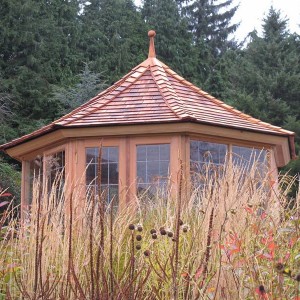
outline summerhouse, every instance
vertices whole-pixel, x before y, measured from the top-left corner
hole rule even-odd
[[[201,167],[208,162],[218,165],[223,164],[228,153],[249,162],[254,153],[261,153],[259,159],[267,160],[270,176],[277,177],[277,168],[285,165],[295,156],[294,133],[261,121],[239,111],[208,94],[183,78],[156,58],[154,42],[155,32],[149,31],[150,44],[148,58],[113,85],[76,109],[45,127],[5,144],[0,147],[12,157],[22,162],[22,204],[25,208],[30,202],[32,181],[34,174],[40,173],[44,181],[52,183],[57,173],[63,170],[63,179],[67,191],[86,188],[97,185],[98,168],[101,164],[101,188],[106,188],[108,201],[117,196],[120,205],[124,205],[139,193],[146,191],[152,192],[157,188],[170,183],[174,192],[178,187],[178,173],[182,169],[187,179],[195,171],[201,172]]]

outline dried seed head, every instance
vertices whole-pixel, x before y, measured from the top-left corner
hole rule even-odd
[[[179,220],[179,225],[182,226],[184,224],[182,220],[180,218]]]
[[[295,276],[295,280],[298,282],[300,282],[300,273]]]
[[[157,239],[157,234],[155,233],[153,233],[152,236],[153,239]]]
[[[166,235],[167,233],[165,229],[161,229],[160,232],[161,235]]]
[[[165,230],[165,227],[160,227],[159,231]]]
[[[134,224],[131,224],[127,227],[131,230],[134,230],[135,228]]]
[[[284,268],[284,265],[281,263],[277,263],[275,267],[278,272],[283,272]]]
[[[149,250],[145,250],[147,251],[144,251],[144,255],[147,257],[151,256],[150,255],[150,251]]]
[[[137,230],[140,232],[144,231],[143,230],[143,228],[141,224],[138,224],[137,226]]]
[[[137,241],[141,241],[142,240],[142,236],[141,235],[137,235],[136,238]]]
[[[186,226],[184,226],[182,230],[183,230],[184,234],[185,233],[188,231],[188,227]]]
[[[136,245],[136,250],[140,250],[141,249],[141,245],[137,244],[139,245]]]
[[[151,229],[150,232],[152,234],[156,233],[157,231],[155,229]]]
[[[176,242],[176,238],[172,238],[172,241],[175,242]]]
[[[264,294],[266,292],[264,286],[262,285],[260,285],[258,289],[261,294]]]
[[[169,232],[167,233],[168,237],[173,237],[173,233],[171,232]]]

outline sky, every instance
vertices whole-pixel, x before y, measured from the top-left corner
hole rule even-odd
[[[300,33],[300,0],[234,0],[234,5],[240,5],[233,19],[233,23],[241,23],[235,34],[236,38],[241,41],[247,36],[247,34],[255,29],[261,34],[261,26],[262,22],[272,4],[275,9],[282,11],[281,12],[283,17],[287,17],[289,20],[289,28],[292,33],[295,32]],[[139,6],[142,0],[135,0],[137,6]]]

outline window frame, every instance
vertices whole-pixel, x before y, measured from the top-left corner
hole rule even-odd
[[[194,135],[189,135],[187,140],[188,148],[186,157],[187,161],[187,170],[188,168],[187,176],[191,185],[191,177],[190,173],[191,167],[190,162],[191,164],[190,151],[190,144],[192,140],[212,143],[223,144],[227,145],[228,149],[228,162],[232,164],[233,146],[251,148],[259,150],[266,150],[267,152],[266,156],[267,160],[268,175],[270,178],[275,176],[270,173],[275,173],[272,169],[272,165],[274,165],[274,161],[272,164],[273,148],[269,144],[259,143],[255,143],[243,140],[236,140],[228,138],[219,137],[193,134]]]
[[[65,153],[65,164],[64,168],[65,176],[65,184],[69,184],[69,182],[67,183],[69,171],[69,162],[68,151],[69,147],[68,142],[64,144],[60,144],[53,148],[49,149],[42,149],[40,152],[36,151],[27,156],[24,157],[24,160],[22,160],[22,175],[21,198],[21,202],[22,210],[26,210],[29,209],[30,203],[30,198],[29,200],[31,186],[30,185],[30,161],[35,159],[39,154],[43,160],[42,173],[42,179],[43,177],[42,184],[45,188],[47,179],[46,176],[46,157],[62,151],[66,152]]]
[[[172,188],[171,193],[174,193],[176,191],[178,182],[177,181],[177,176],[179,169],[180,171],[178,156],[178,150],[180,146],[178,140],[178,136],[173,136],[168,135],[168,136],[143,137],[134,137],[130,139],[130,158],[131,158],[129,174],[130,174],[130,182],[132,183],[130,187],[130,194],[137,197],[137,145],[151,145],[170,144],[170,154],[169,175],[169,182],[172,183]]]
[[[86,161],[86,148],[100,148],[100,146],[105,147],[117,147],[119,152],[118,159],[119,176],[118,181],[118,199],[119,207],[122,203],[124,198],[124,187],[123,183],[126,176],[126,168],[124,163],[125,157],[121,155],[124,150],[124,138],[103,138],[99,137],[98,139],[92,138],[94,139],[84,139],[79,141],[78,149],[76,152],[75,158],[77,163],[77,169],[76,167],[77,177],[83,187],[81,190],[81,194],[84,199],[86,192],[86,172],[87,168]],[[82,157],[85,158],[81,160],[77,157]]]
[[[118,177],[117,183],[110,183],[109,180],[109,174],[108,177],[108,183],[103,183],[101,179],[101,181],[100,185],[103,186],[107,186],[108,188],[109,189],[113,187],[113,186],[117,186],[118,190],[117,194],[118,200],[119,203],[119,197],[120,191],[119,193],[120,185],[119,172],[120,167],[119,163],[120,155],[120,150],[118,146],[113,146],[97,145],[99,146],[91,147],[85,147],[85,166],[86,164],[85,180],[86,192],[88,188],[88,187],[95,188],[97,187],[98,180],[96,179],[97,175],[97,169],[99,162],[98,163],[94,162],[88,162],[87,157],[87,149],[93,149],[99,151],[101,146],[102,148],[102,152],[104,148],[116,148],[118,153],[117,157],[117,161]],[[87,183],[87,172],[88,168],[91,164],[95,166],[95,170],[94,179],[89,183]],[[103,160],[103,156],[102,159],[101,164],[102,171],[103,169],[103,165],[107,164],[109,173],[111,170],[111,164],[110,162],[104,163]],[[109,193],[108,196],[107,194],[108,198],[106,202],[108,205],[111,201],[108,202],[109,197]],[[98,156],[93,155],[92,158],[98,158]],[[117,206],[119,205],[114,205]]]
[[[48,181],[47,183],[48,177],[46,176],[47,174],[47,170],[46,166],[47,162],[47,156],[53,155],[60,152],[64,152],[64,182],[65,180],[64,185],[67,186],[68,186],[69,182],[67,182],[69,167],[69,161],[67,158],[68,152],[67,154],[68,148],[68,144],[64,144],[59,146],[58,146],[49,150],[44,151],[43,154],[43,187],[47,187],[48,191],[49,190]],[[66,194],[66,189],[65,192]]]

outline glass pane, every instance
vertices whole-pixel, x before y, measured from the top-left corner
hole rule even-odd
[[[137,161],[146,161],[147,146],[137,146]]]
[[[113,199],[114,196],[117,201],[118,197],[118,185],[111,185],[109,191],[109,198],[112,199]],[[114,204],[116,205],[117,204],[116,200]]]
[[[119,153],[118,152],[118,148],[116,147],[109,147],[109,162],[118,162],[118,157]]]
[[[161,162],[160,164],[160,168],[159,173],[162,177],[168,177],[169,171],[169,162]]]
[[[103,184],[107,184],[109,183],[108,179],[109,175],[109,164],[107,163],[102,163],[101,166],[102,170],[101,168],[101,183]]]
[[[118,164],[116,163],[110,163],[109,166],[109,184],[118,184]]]
[[[170,149],[170,144],[160,144],[158,145],[137,145],[137,171],[138,183],[137,190],[138,194],[142,194],[146,192],[147,196],[156,195],[158,191],[160,192],[161,187],[167,185],[169,173]]]
[[[104,192],[108,202],[110,202],[113,196],[117,197],[118,195],[119,168],[119,154],[118,147],[101,147],[101,191]],[[86,179],[86,185],[90,184],[97,185],[97,181],[91,182],[97,176],[98,168],[98,158],[100,149],[95,147],[96,148],[86,148],[86,162],[87,166]],[[93,164],[88,165],[91,160]],[[116,198],[116,204],[118,201]]]
[[[65,165],[65,151],[61,151],[47,156],[46,159],[45,163],[46,167],[46,178],[48,186],[48,192],[49,192],[55,188],[55,192],[56,200],[60,200],[62,195],[65,179],[65,173],[64,169]]]
[[[252,148],[245,147],[233,146],[232,149],[233,154],[232,155],[233,159],[233,163],[236,165],[240,165],[242,167],[247,167],[247,169],[251,169],[252,165],[253,166],[254,162],[257,162],[259,164],[259,168],[263,168],[267,166],[267,151],[265,150],[256,149]]]
[[[101,158],[103,163],[109,162],[109,150],[108,148],[110,147],[102,147],[101,156],[102,156]]]
[[[86,174],[86,184],[89,184],[95,179],[96,175],[96,165],[92,164],[91,164],[87,167]],[[95,182],[92,183],[95,184]]]
[[[201,141],[192,140],[190,143],[190,166],[191,178],[194,184],[198,186],[204,186],[205,181],[209,180],[214,179],[215,176],[219,176],[223,171],[223,166],[225,162],[227,151],[228,146],[224,144],[213,143]]]
[[[150,145],[152,146],[147,146],[147,161],[154,161],[159,160],[159,146],[157,145]]]
[[[170,157],[170,146],[167,144],[163,145],[160,145],[160,160],[164,160],[169,161]]]
[[[96,153],[96,148],[87,148],[86,151],[86,163],[97,163],[96,158],[98,157],[98,153]]]
[[[156,162],[152,162],[148,164],[147,169],[147,182],[155,182],[156,178],[160,175],[159,170],[159,163],[157,160]]]
[[[199,157],[198,142],[196,141],[191,141],[190,146],[190,159],[193,161],[199,161]]]
[[[137,176],[139,180],[139,182],[145,182],[143,183],[147,182],[146,169],[146,162],[137,162]]]

